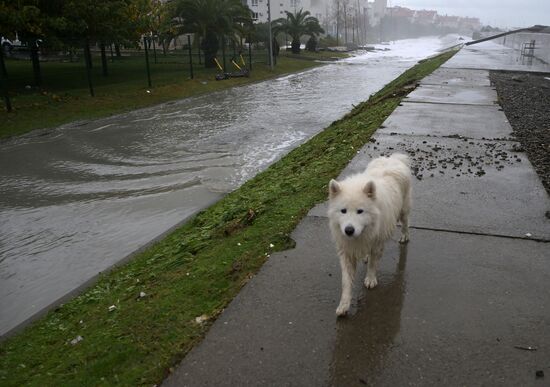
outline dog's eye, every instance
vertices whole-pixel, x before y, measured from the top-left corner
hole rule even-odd
[[[341,209],[341,213],[345,214],[347,211],[347,209]]]
[[[361,214],[365,211],[362,209],[358,209],[357,212],[357,214]]]

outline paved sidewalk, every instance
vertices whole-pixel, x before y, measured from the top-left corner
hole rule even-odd
[[[406,246],[399,246],[395,239],[387,244],[380,268],[378,288],[368,291],[357,281],[352,315],[337,321],[335,311],[340,293],[340,273],[325,214],[326,204],[313,208],[292,235],[298,244],[294,250],[274,254],[216,321],[202,343],[193,349],[164,384],[168,386],[249,386],[460,385],[547,385],[550,377],[550,223],[544,213],[550,209],[550,200],[524,153],[513,150],[519,148],[504,114],[496,103],[496,91],[490,86],[487,69],[506,68],[506,60],[494,55],[495,46],[479,44],[462,50],[421,84],[387,120],[371,142],[359,152],[341,176],[362,170],[371,158],[396,151],[408,152],[412,156],[415,176],[414,182],[411,242]],[[473,55],[476,59],[476,68],[466,65]],[[536,371],[543,371],[546,376],[537,378]]]

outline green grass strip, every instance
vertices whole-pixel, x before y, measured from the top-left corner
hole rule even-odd
[[[55,310],[0,346],[0,384],[8,386],[70,386],[123,384],[128,385],[152,385],[160,382],[194,345],[199,342],[214,319],[265,261],[268,254],[294,247],[290,234],[312,206],[325,200],[328,180],[338,175],[416,83],[452,56],[455,52],[448,52],[417,64],[352,111],[214,205],[200,213],[189,222],[127,264],[102,277],[94,286],[73,300]],[[80,335],[83,340],[74,345],[69,342]],[[197,323],[197,316],[206,316],[206,323]],[[139,298],[140,291],[147,295]],[[116,309],[108,311],[112,304]]]

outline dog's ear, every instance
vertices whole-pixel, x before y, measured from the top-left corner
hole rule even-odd
[[[329,183],[329,197],[332,198],[336,196],[340,193],[341,189],[340,185],[336,180],[332,179],[331,180]]]
[[[365,186],[363,189],[364,193],[368,196],[367,197],[374,199],[375,197],[376,189],[375,185],[373,181],[369,181]]]

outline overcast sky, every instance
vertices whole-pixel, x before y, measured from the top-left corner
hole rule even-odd
[[[488,24],[493,26],[508,27],[525,27],[537,24],[550,25],[550,0],[388,0],[388,5],[395,6],[401,6],[416,9],[430,9],[437,10],[439,14],[448,15],[465,16],[478,17],[484,25]]]

